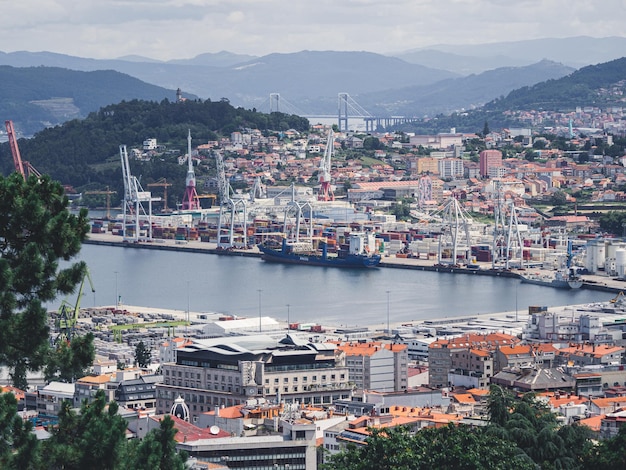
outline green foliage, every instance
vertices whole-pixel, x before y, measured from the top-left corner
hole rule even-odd
[[[0,363],[9,367],[14,385],[20,388],[27,388],[26,376],[27,370],[38,371],[45,365],[49,348],[49,329],[47,325],[47,310],[42,304],[54,300],[59,294],[71,294],[84,275],[86,267],[82,262],[70,264],[63,269],[59,269],[59,260],[69,261],[78,254],[82,243],[88,231],[86,211],[82,211],[77,217],[67,210],[67,198],[60,184],[45,176],[38,178],[32,177],[25,181],[19,174],[14,173],[6,178],[0,178]]]
[[[372,429],[366,445],[362,447],[349,447],[347,451],[332,456],[329,463],[324,465],[324,469],[343,470],[458,470],[491,469],[524,470],[537,468],[512,443],[488,434],[484,428],[472,428],[468,426],[451,424],[442,428],[425,428],[412,435],[408,429],[403,427],[380,429]]]
[[[92,333],[88,333],[83,336],[74,336],[70,343],[63,341],[58,344],[56,349],[51,349],[44,372],[45,380],[50,381],[72,382],[88,374],[88,370],[92,363],[95,357],[95,348],[93,342],[94,337]]]
[[[609,211],[601,215],[599,219],[600,228],[604,231],[613,234],[617,235],[621,235],[624,231],[624,227],[626,223],[626,212],[620,211]]]
[[[136,345],[135,352],[135,361],[139,367],[143,368],[148,366],[151,362],[151,352],[150,348],[146,347],[142,340]]]
[[[151,430],[140,443],[134,442],[129,445],[127,464],[129,468],[136,470],[184,470],[187,457],[185,453],[177,453],[175,449],[176,442],[174,438],[177,431],[174,427],[174,422],[169,416],[165,416],[161,421],[158,429]]]
[[[44,445],[50,468],[77,469],[110,469],[119,468],[125,452],[127,422],[117,413],[118,405],[113,402],[107,404],[104,390],[98,390],[92,403],[83,402],[79,416],[72,410],[69,404],[65,403],[59,416],[59,426],[53,432],[51,437]]]
[[[583,468],[586,470],[611,469],[622,469],[626,468],[626,426],[621,426],[617,436],[603,440],[594,448],[591,451],[585,460]]]
[[[119,145],[124,144],[129,147],[140,146],[147,137],[153,137],[173,148],[185,148],[188,130],[196,141],[204,142],[215,139],[219,135],[228,135],[233,131],[245,128],[256,128],[262,131],[292,128],[301,131],[309,130],[308,120],[297,116],[278,113],[265,114],[231,106],[227,101],[212,102],[190,100],[180,103],[164,100],[159,103],[149,101],[133,100],[103,107],[97,112],[90,113],[85,119],[68,121],[61,126],[46,129],[38,133],[31,139],[19,139],[20,153],[42,173],[46,173],[58,180],[77,187],[96,182],[103,187],[107,185],[121,197],[121,180],[119,166]],[[13,170],[9,144],[2,144],[0,148],[0,168],[6,174]],[[112,168],[101,167],[109,159],[115,164]],[[172,179],[169,173],[154,175],[153,181],[163,176]],[[154,163],[148,163],[136,172],[143,175],[143,167],[151,167]],[[183,182],[185,174],[183,170],[181,178]]]
[[[567,195],[564,191],[560,190],[553,193],[550,199],[550,203],[555,206],[563,206],[567,204]]]
[[[393,204],[390,210],[391,214],[395,215],[398,220],[408,220],[411,218],[410,213],[410,201],[405,199],[399,202]]]
[[[4,393],[0,395],[0,468],[7,469],[24,470],[39,468],[40,462],[40,452],[39,443],[36,437],[32,432],[32,423],[29,421],[23,421],[17,414],[17,402],[15,396],[11,393]]]

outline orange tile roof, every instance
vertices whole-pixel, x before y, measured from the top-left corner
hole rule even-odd
[[[603,418],[607,415],[597,415],[599,416],[595,416],[580,420],[578,424],[586,426],[589,428],[593,431],[599,432],[601,427],[601,422]]]
[[[605,408],[612,405],[626,405],[626,397],[612,397],[608,398],[595,398],[590,401],[594,404],[600,408]]]
[[[452,398],[456,400],[458,402],[464,404],[475,404],[476,402],[472,394],[468,393],[455,393],[457,394],[452,394]]]
[[[175,440],[178,442],[183,442],[194,441],[202,439],[214,439],[218,438],[231,437],[229,432],[219,429],[217,433],[213,434],[210,428],[200,428],[173,415],[156,415],[149,418],[159,422],[166,416],[169,416],[174,422],[174,428],[178,431],[175,435]]]
[[[243,405],[236,405],[231,407],[219,408],[219,417],[229,419],[235,419],[244,417],[242,411]],[[210,415],[215,415],[217,411],[214,410],[203,413],[203,414]]]
[[[371,341],[373,342],[361,343],[356,343],[352,342],[339,344],[337,349],[344,352],[347,356],[371,356],[384,349],[391,351],[400,351],[405,350],[409,347],[404,344],[393,344]]]
[[[449,339],[441,339],[434,342],[429,345],[429,348],[443,348],[444,346],[450,349],[472,348],[475,349],[479,347],[491,350],[493,350],[497,347],[500,347],[517,344],[521,341],[515,336],[502,333],[491,333],[489,334],[467,334]]]
[[[18,401],[24,399],[25,397],[25,392],[22,390],[18,388],[11,386],[0,386],[0,393],[13,393],[13,394]]]
[[[612,354],[623,353],[625,348],[606,345],[591,345],[585,344],[583,345],[578,345],[559,349],[558,354],[563,355],[584,356],[582,355],[597,357],[595,358],[600,358],[606,355]]]
[[[78,380],[77,383],[94,384],[102,384],[110,382],[115,377],[114,374],[103,374],[95,376],[92,375],[83,377]]]

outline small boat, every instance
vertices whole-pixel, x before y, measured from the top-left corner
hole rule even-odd
[[[328,253],[328,243],[324,240],[320,241],[318,249],[314,249],[311,242],[290,242],[284,237],[280,245],[268,242],[257,245],[262,254],[265,261],[295,264],[350,268],[370,268],[377,267],[381,261],[381,256],[369,248],[374,235],[358,233],[350,236],[350,250],[341,249],[335,254]]]
[[[583,287],[583,281],[573,268],[566,270],[559,270],[555,272],[553,276],[547,275],[548,274],[533,273],[525,274],[520,277],[521,282],[532,284],[565,289],[577,289]]]

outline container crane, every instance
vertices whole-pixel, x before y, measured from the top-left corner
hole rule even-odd
[[[57,325],[59,332],[57,339],[57,343],[59,344],[64,341],[69,343],[74,335],[74,332],[80,309],[80,305],[86,278],[89,282],[92,292],[95,292],[94,286],[88,270],[87,269],[81,281],[76,301],[73,307],[68,301],[64,300],[61,305],[58,312],[59,318]]]
[[[200,209],[200,205],[196,189],[196,181],[191,152],[191,136],[189,130],[188,135],[188,151],[187,155],[188,159],[188,170],[186,178],[186,188],[182,203],[181,210],[195,210]]]
[[[334,144],[334,134],[331,128],[328,135],[326,149],[323,157],[320,162],[320,166],[318,172],[318,181],[320,184],[320,188],[318,196],[318,201],[334,201],[334,195],[331,186],[331,161]]]
[[[170,212],[167,203],[168,198],[167,193],[168,189],[167,188],[172,186],[172,183],[167,182],[166,178],[161,178],[155,182],[147,184],[147,187],[163,187],[163,212],[165,213]]]
[[[25,179],[32,175],[39,177],[42,175],[27,161],[22,161],[18,145],[13,123],[11,120],[6,120],[5,125],[14,162],[15,170]]]
[[[110,213],[110,196],[117,193],[115,192],[117,191],[111,191],[107,185],[106,190],[100,190],[86,191],[82,194],[89,195],[105,195],[106,197],[106,220],[111,220]]]

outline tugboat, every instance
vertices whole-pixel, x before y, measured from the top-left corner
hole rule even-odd
[[[289,242],[286,238],[282,238],[282,243],[279,245],[268,242],[258,245],[259,250],[263,253],[263,259],[270,262],[350,268],[370,268],[377,267],[381,261],[381,255],[374,252],[374,234],[354,233],[350,235],[349,249],[339,249],[336,255],[328,252],[328,245],[326,240],[320,240],[319,247],[315,249],[312,242]]]

